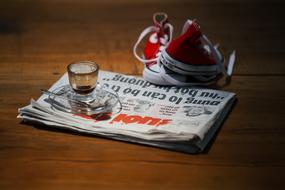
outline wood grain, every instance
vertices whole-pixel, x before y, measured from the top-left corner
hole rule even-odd
[[[284,2],[280,1],[253,1],[237,0],[193,1],[154,0],[140,1],[120,0],[116,1],[68,0],[14,0],[0,2],[0,175],[0,189],[210,189],[284,189],[285,146],[285,110],[285,89],[284,42],[285,22]],[[96,60],[104,70],[136,75],[141,75],[143,67],[132,55],[132,46],[143,29],[152,24],[151,17],[155,11],[165,11],[169,14],[171,23],[175,26],[175,36],[178,36],[186,19],[196,17],[203,30],[212,41],[220,43],[221,50],[227,55],[235,48],[237,52],[237,61],[231,85],[221,89],[237,93],[238,102],[207,153],[196,155],[190,155],[83,135],[79,135],[65,131],[48,129],[41,126],[24,125],[16,117],[18,108],[27,105],[30,98],[40,97],[40,88],[47,88],[57,80],[64,72],[68,63],[78,60]]]

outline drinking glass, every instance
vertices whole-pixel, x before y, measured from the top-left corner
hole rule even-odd
[[[74,92],[73,98],[80,101],[87,102],[91,101],[95,98],[92,93],[96,87],[97,81],[98,76],[99,66],[97,63],[90,61],[77,61],[79,62],[74,62],[68,65],[67,68],[69,80],[69,83],[72,89],[75,93]]]
[[[47,101],[51,104],[52,108],[57,110],[75,114],[83,114],[91,116],[104,114],[109,113],[116,111],[116,114],[122,110],[122,105],[119,98],[118,94],[113,90],[108,88],[108,85],[102,84],[97,82],[99,67],[97,63],[90,61],[77,61],[79,62],[74,62],[68,65],[67,68],[69,83],[58,87],[50,91],[46,90],[42,90],[43,93],[48,95]]]

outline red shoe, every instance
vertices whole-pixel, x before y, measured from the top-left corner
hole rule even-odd
[[[209,82],[215,79],[219,74],[223,74],[227,76],[231,76],[235,58],[235,54],[233,53],[230,58],[227,71],[224,64],[224,59],[221,54],[216,47],[213,46],[206,36],[201,33],[199,25],[195,21],[187,20],[183,28],[181,36],[171,41],[166,49],[162,51],[160,58],[161,63],[169,69],[177,73],[184,75],[188,75],[193,77],[202,82]]]
[[[161,81],[160,73],[160,69],[158,64],[159,62],[158,58],[160,55],[162,50],[164,50],[172,39],[173,26],[168,22],[168,17],[166,13],[155,13],[153,16],[154,25],[146,28],[140,35],[137,41],[134,46],[133,51],[135,57],[145,65],[144,71],[143,73],[143,77],[150,82],[163,85],[168,85],[167,81]],[[143,56],[144,57],[140,57],[137,52],[137,48],[140,43],[148,34],[149,36],[144,49]]]
[[[143,78],[148,81],[155,84],[162,85],[190,86],[195,85],[206,86],[216,82],[221,73],[223,73],[230,77],[235,59],[235,53],[232,54],[228,65],[228,72],[226,72],[223,62],[224,62],[223,58],[220,53],[205,36],[201,34],[198,24],[189,20],[185,24],[182,31],[182,35],[178,38],[172,41],[171,42],[173,28],[167,21],[168,19],[166,13],[157,13],[153,15],[154,25],[147,28],[140,35],[134,47],[133,51],[136,58],[145,64],[145,67],[143,73]],[[150,33],[150,36],[145,47],[143,56],[144,58],[138,56],[136,51],[137,47],[144,37]]]
[[[153,19],[154,25],[152,26],[147,27],[140,35],[135,45],[134,44],[133,52],[136,58],[140,61],[144,63],[147,63],[147,65],[151,65],[149,63],[157,61],[157,58],[160,54],[161,50],[165,49],[165,48],[171,40],[172,38],[172,33],[173,29],[172,25],[168,23],[168,17],[166,13],[156,13],[153,15]],[[146,35],[150,35],[147,41],[144,49],[143,58],[137,55],[137,47],[139,44],[143,39]]]

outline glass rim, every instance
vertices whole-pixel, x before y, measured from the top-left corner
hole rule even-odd
[[[97,73],[99,70],[99,65],[94,61],[74,61],[76,62],[71,62],[67,67],[68,74],[69,73],[77,75],[84,75],[88,74]],[[80,73],[73,72],[71,69],[72,66],[76,64],[80,64],[78,63],[87,63],[92,65],[95,66],[95,70],[91,70],[90,72]]]

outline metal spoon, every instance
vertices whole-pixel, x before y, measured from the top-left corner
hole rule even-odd
[[[50,95],[56,97],[69,101],[75,104],[73,104],[71,109],[64,108],[56,104],[52,104],[58,109],[66,112],[70,112],[83,113],[88,115],[92,115],[97,114],[109,112],[111,111],[111,107],[108,102],[108,100],[106,101],[106,105],[102,105],[92,106],[90,104],[73,99],[69,98],[65,96],[62,96],[47,90],[41,89],[42,93],[48,95]],[[54,100],[52,100],[56,102],[58,101]]]

